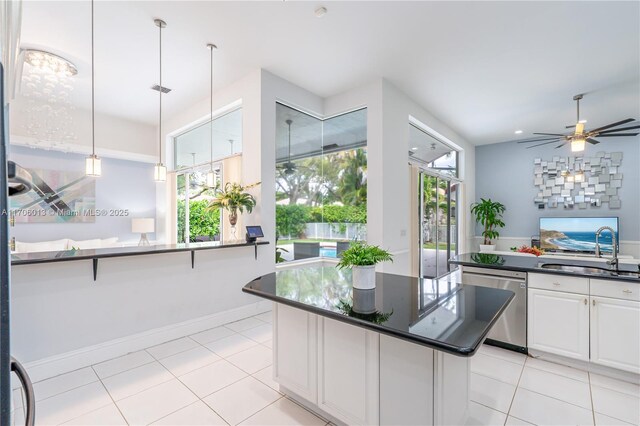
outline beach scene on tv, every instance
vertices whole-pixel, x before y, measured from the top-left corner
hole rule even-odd
[[[540,236],[541,248],[545,250],[552,251],[591,252],[595,252],[596,242],[595,232],[602,226],[608,226],[615,230],[617,242],[618,240],[618,217],[607,217],[587,218],[540,218]],[[600,236],[599,241],[601,252],[613,252],[613,247],[611,231],[603,231]]]

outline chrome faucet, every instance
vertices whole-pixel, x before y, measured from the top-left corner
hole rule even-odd
[[[612,259],[607,262],[608,266],[615,267],[616,271],[618,267],[618,256],[617,241],[615,231],[610,227],[606,226],[602,226],[597,230],[595,234],[596,240],[596,244],[595,253],[598,258],[602,257],[601,254],[599,242],[599,237],[602,232],[606,230],[610,231],[612,235],[612,240],[613,250]]]

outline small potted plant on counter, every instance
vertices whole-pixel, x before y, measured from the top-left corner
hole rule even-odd
[[[352,283],[354,288],[359,289],[371,289],[375,288],[375,264],[386,261],[393,261],[393,257],[388,251],[384,250],[377,246],[370,245],[360,242],[355,242],[346,250],[342,252],[341,258],[337,266],[339,269],[348,268],[352,268]]]
[[[481,201],[472,205],[471,212],[475,217],[476,222],[480,224],[484,227],[482,234],[484,238],[483,244],[480,244],[480,252],[492,251],[496,248],[491,242],[491,240],[499,237],[498,228],[502,228],[506,225],[502,220],[502,215],[506,209],[504,205],[498,202],[495,202],[490,199],[481,199]]]

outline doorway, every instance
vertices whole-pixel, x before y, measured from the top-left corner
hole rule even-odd
[[[451,178],[427,171],[421,170],[419,174],[419,203],[420,209],[419,216],[420,224],[419,228],[420,232],[419,242],[420,246],[420,276],[427,278],[435,278],[452,271],[447,261],[458,252],[458,226],[457,209],[460,187],[460,182]]]

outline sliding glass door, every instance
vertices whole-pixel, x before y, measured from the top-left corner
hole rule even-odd
[[[419,174],[420,184],[419,202],[420,208],[420,270],[421,276],[431,278],[440,276],[450,271],[448,260],[457,253],[457,204],[459,183],[448,178],[423,171]]]

